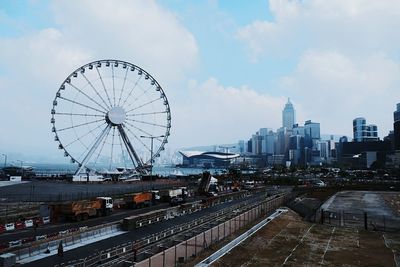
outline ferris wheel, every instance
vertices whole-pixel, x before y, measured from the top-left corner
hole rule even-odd
[[[64,151],[64,156],[69,157],[72,163],[77,163],[79,167],[75,174],[79,175],[80,173],[112,171],[117,169],[132,170],[142,173],[146,173],[147,168],[162,151],[170,134],[171,120],[170,108],[166,95],[157,81],[147,72],[141,68],[131,63],[112,59],[95,61],[82,66],[74,71],[63,81],[56,94],[51,112],[52,131],[55,135],[55,140],[58,144],[58,148]]]

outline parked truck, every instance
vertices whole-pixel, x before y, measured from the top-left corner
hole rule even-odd
[[[111,197],[98,197],[98,198],[90,200],[75,201],[64,203],[58,204],[54,204],[50,205],[51,212],[51,216],[53,220],[57,221],[62,218],[69,220],[74,220],[79,221],[88,219],[89,217],[100,216],[104,216],[108,215],[112,212],[113,208],[113,201]]]
[[[127,196],[124,197],[124,200],[128,208],[141,208],[143,207],[152,205],[154,202],[155,197],[155,193],[151,192],[140,192],[142,193],[137,193]]]
[[[181,188],[173,189],[162,190],[159,192],[160,196],[160,200],[163,202],[167,202],[171,203],[171,200],[175,198],[179,197],[183,199],[186,199],[187,195],[187,188],[185,187],[179,187]]]

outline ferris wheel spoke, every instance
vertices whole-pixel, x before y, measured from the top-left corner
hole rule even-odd
[[[105,93],[110,104],[110,107],[114,106],[112,104],[106,88],[102,77],[99,70],[97,66],[96,65],[96,70],[97,72],[103,87]]]
[[[140,98],[146,94],[147,94],[147,93],[153,86],[152,84],[148,89],[144,90],[142,94],[134,98],[132,102],[127,106],[125,107],[127,108],[131,106]]]
[[[111,170],[111,168],[113,161],[114,148],[115,132],[115,127],[113,127],[112,139],[111,150],[111,154],[109,166],[109,170]]]
[[[123,143],[121,135],[119,131],[117,131],[120,144],[122,156],[123,158],[125,170],[127,169],[126,160],[124,149],[123,147]]]
[[[120,133],[122,139],[130,157],[132,162],[136,169],[140,170],[138,171],[142,170],[144,165],[141,159],[140,159],[132,145],[132,144],[129,139],[125,132],[123,125],[118,125],[118,130]]]
[[[68,83],[69,85],[82,94],[92,101],[92,102],[96,104],[103,109],[105,110],[103,111],[107,111],[107,109],[103,106],[100,104],[95,100],[91,97],[85,93],[80,89],[76,86],[71,83]]]
[[[91,133],[93,133],[93,132],[106,124],[107,123],[103,123],[82,135],[77,138],[66,145],[64,147],[66,148],[78,141],[85,137]]]
[[[127,111],[126,113],[128,113],[135,110],[139,109],[143,107],[151,104],[157,101],[157,100],[161,100],[163,98],[157,98],[153,100],[152,100],[141,105],[132,109]]]
[[[125,128],[129,131],[128,132],[132,134],[134,138],[140,142],[150,153],[151,151],[151,150],[139,137],[128,128],[127,127]]]
[[[104,119],[99,119],[101,120],[97,120],[84,123],[76,125],[75,125],[68,127],[57,130],[59,132],[70,129],[78,128],[79,127],[92,124],[97,122],[104,121]]]
[[[126,116],[129,117],[140,116],[149,115],[153,115],[167,113],[167,111],[158,111],[156,112],[139,113],[136,113],[128,115]]]
[[[107,125],[103,130],[98,137],[96,137],[94,142],[93,145],[89,146],[85,152],[86,156],[84,158],[81,163],[81,165],[75,174],[77,175],[86,167],[87,161],[88,163],[93,154],[96,150],[104,138],[108,136],[111,127],[108,123]]]
[[[146,131],[141,129],[130,123],[126,121],[125,123],[130,126],[143,133],[148,136],[152,136],[152,134]],[[157,137],[158,138],[153,138],[156,140],[160,142],[163,142],[163,140]]]
[[[99,98],[100,98],[107,108],[110,108],[104,99],[99,93],[93,85],[86,76],[86,74],[85,76],[83,72],[82,75],[86,80],[90,86]]]
[[[106,116],[102,115],[93,114],[77,113],[68,113],[56,112],[53,114],[57,115],[76,116],[93,117],[103,117],[103,118]]]
[[[142,76],[141,74],[136,81],[134,85],[130,91],[128,95],[125,99],[125,100],[122,105],[123,107],[127,101],[130,97],[132,93],[136,87],[140,80]]]
[[[126,68],[126,70],[123,83],[119,98],[118,103],[118,107],[120,104],[121,100],[125,86],[127,78],[128,70],[128,68]]]
[[[99,151],[97,154],[96,158],[94,162],[94,167],[95,167],[100,156],[102,152],[106,142],[107,138],[108,135],[111,130],[111,127],[108,127],[108,132],[106,136],[106,138],[104,138]]]
[[[115,88],[114,73],[114,68],[113,64],[111,65],[112,71],[112,78],[113,94],[113,101],[115,107],[116,105],[116,101]]]
[[[78,105],[94,110],[101,113],[106,114],[105,112],[95,108],[89,106],[78,102],[74,100],[69,99],[61,96],[57,97],[64,100],[75,104]]]
[[[142,121],[141,120],[127,119],[129,118],[125,119],[133,122],[135,122],[149,125],[154,126],[165,128],[169,128],[167,126],[154,123]]]

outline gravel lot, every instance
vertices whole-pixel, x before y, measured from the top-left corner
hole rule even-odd
[[[280,216],[243,243],[231,251],[211,266],[215,267],[230,266],[396,266],[395,259],[400,263],[400,234],[362,231],[354,228],[337,227],[333,227],[317,224],[312,224],[304,221],[295,213],[291,211]]]

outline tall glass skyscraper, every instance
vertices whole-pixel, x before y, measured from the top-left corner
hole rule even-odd
[[[394,113],[394,138],[395,150],[400,150],[400,103],[397,104],[397,109]]]
[[[290,98],[288,98],[288,101],[285,106],[282,112],[282,126],[288,128],[286,129],[292,130],[295,123],[295,111],[293,105],[290,101]]]

